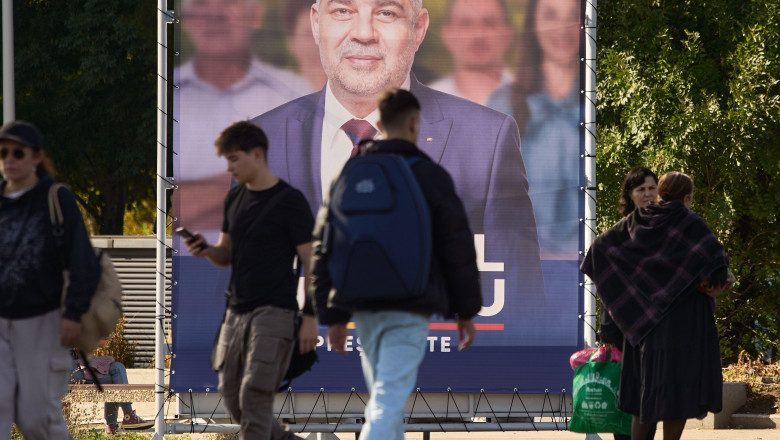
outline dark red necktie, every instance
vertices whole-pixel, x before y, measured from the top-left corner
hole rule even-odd
[[[366,139],[373,139],[377,132],[377,131],[368,121],[357,119],[351,119],[341,126],[342,130],[347,134],[353,144],[353,148],[349,158],[357,156],[362,152],[359,146],[360,141]]]

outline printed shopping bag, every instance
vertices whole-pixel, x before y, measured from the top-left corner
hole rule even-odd
[[[570,431],[582,433],[600,433],[607,432],[621,434],[631,434],[631,415],[617,409],[617,400],[621,370],[621,364],[610,360],[609,352],[604,359],[609,361],[599,362],[594,360],[594,355],[599,351],[594,351],[586,363],[576,367],[573,382],[573,412],[570,423]]]

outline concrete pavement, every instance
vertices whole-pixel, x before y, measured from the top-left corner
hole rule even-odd
[[[430,440],[585,440],[585,435],[563,431],[549,431],[545,432],[507,432],[489,433],[485,432],[469,433],[430,433]],[[686,429],[682,436],[682,440],[780,440],[780,429],[764,429],[752,430],[730,429],[713,430],[709,429]],[[320,436],[304,433],[299,435],[308,440],[356,440],[355,433],[340,433],[334,438],[325,434]],[[191,440],[206,440],[215,438],[215,434],[187,434]],[[423,433],[407,433],[404,440],[423,440]],[[613,440],[612,435],[605,434],[600,437],[604,440]],[[165,435],[165,438],[175,439],[183,435]],[[662,440],[662,436],[659,432],[654,440]]]
[[[545,432],[508,432],[488,433],[484,432],[470,433],[430,433],[430,440],[576,440],[585,440],[585,435],[563,431],[547,431]],[[780,440],[780,429],[760,429],[756,430],[722,429],[717,430],[707,429],[686,429],[682,436],[682,440]],[[423,433],[407,433],[404,440],[423,440]],[[338,440],[355,440],[355,434],[338,434]],[[605,434],[600,436],[604,440],[613,440],[612,434]],[[304,436],[308,440],[320,440],[316,437]],[[656,436],[656,440],[663,440],[660,431]],[[328,440],[324,436],[322,440]]]

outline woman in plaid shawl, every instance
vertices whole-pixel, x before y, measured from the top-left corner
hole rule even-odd
[[[678,172],[670,172],[661,177],[658,186],[658,203],[637,209],[599,236],[591,246],[580,268],[594,281],[604,306],[626,338],[618,404],[621,410],[633,414],[632,439],[646,439],[649,430],[660,420],[664,420],[664,439],[680,439],[687,418],[703,418],[708,411],[717,412],[722,409],[722,380],[717,330],[715,325],[713,296],[726,285],[728,260],[725,251],[704,221],[689,209],[692,201],[693,183],[689,176]],[[708,277],[716,287],[705,294],[697,289]]]

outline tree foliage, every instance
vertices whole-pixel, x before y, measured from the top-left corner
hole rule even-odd
[[[156,101],[156,9],[153,1],[123,0],[105,1],[91,0],[49,1],[45,0],[14,1],[15,55],[17,99],[17,118],[34,122],[44,134],[46,152],[53,158],[58,170],[58,177],[73,187],[84,209],[94,221],[100,234],[122,234],[124,212],[143,200],[154,197],[156,145],[155,105]]]
[[[597,119],[598,127],[597,180],[599,191],[599,230],[603,230],[618,219],[617,204],[622,178],[631,167],[645,164],[659,174],[675,169],[691,174],[696,184],[693,209],[706,220],[727,249],[738,283],[733,291],[718,298],[717,317],[724,360],[733,360],[740,350],[761,351],[780,341],[780,288],[777,283],[780,266],[780,86],[780,1],[776,0],[706,0],[654,1],[616,0],[598,3]]]

